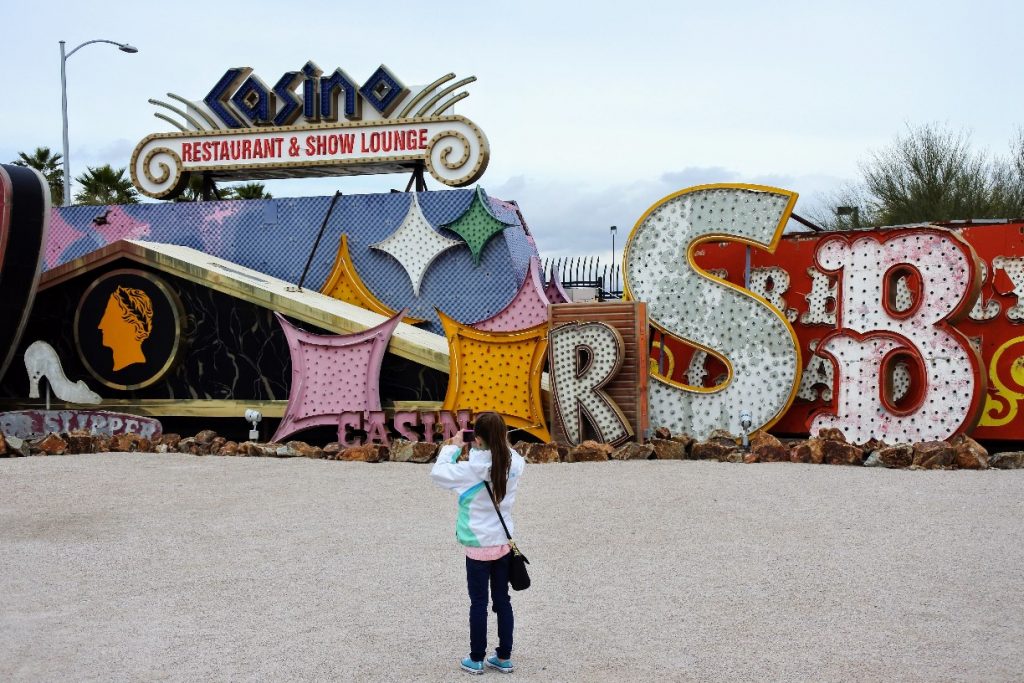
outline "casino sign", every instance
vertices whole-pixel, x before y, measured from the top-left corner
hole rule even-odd
[[[470,185],[480,178],[487,166],[490,152],[486,136],[470,119],[447,112],[470,93],[457,91],[475,80],[475,76],[452,82],[456,75],[448,74],[421,88],[408,88],[383,64],[361,86],[340,68],[328,76],[311,60],[298,71],[286,72],[270,87],[248,67],[229,68],[207,95],[197,102],[168,92],[177,105],[153,99],[149,102],[176,116],[158,112],[154,115],[178,128],[180,132],[152,134],[143,139],[134,150],[129,168],[134,184],[144,195],[160,199],[173,199],[187,186],[191,173],[201,173],[217,180],[242,180],[392,173],[425,168],[438,181],[453,188]]]

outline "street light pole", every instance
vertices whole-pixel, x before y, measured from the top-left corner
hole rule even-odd
[[[68,156],[69,152],[67,102],[66,81],[66,66],[65,41],[59,41],[61,58],[61,80],[62,102],[63,162],[63,189],[62,206],[70,206],[70,190],[69,163]]]
[[[609,281],[607,284],[607,288],[610,293],[614,288],[617,283],[615,273],[616,262],[615,261],[615,237],[617,230],[617,226],[610,226],[610,230],[612,241],[612,247],[611,266],[609,272]]]
[[[63,144],[63,197],[62,206],[71,206],[71,182],[69,164],[69,149],[67,103],[66,72],[66,61],[77,51],[87,45],[95,43],[108,43],[116,46],[122,51],[130,54],[137,53],[138,49],[126,43],[120,43],[115,41],[99,39],[84,42],[68,52],[65,51],[65,41],[59,40],[61,61],[62,122]]]

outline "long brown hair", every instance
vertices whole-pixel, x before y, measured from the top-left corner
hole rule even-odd
[[[511,462],[511,454],[507,438],[507,427],[503,419],[499,414],[492,412],[486,412],[476,416],[474,427],[475,436],[479,437],[490,451],[492,459],[491,474],[491,482],[495,501],[499,503],[505,498]]]

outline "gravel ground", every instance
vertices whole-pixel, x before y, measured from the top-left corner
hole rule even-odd
[[[1024,668],[1024,471],[895,471],[807,465],[650,461],[529,466],[519,493],[516,518],[521,545],[532,561],[533,588],[515,596],[517,679],[534,681],[729,680],[1022,680]],[[455,498],[430,483],[425,466],[173,455],[106,454],[0,460],[0,680],[262,680],[468,680],[454,665],[468,650],[464,563],[454,539]]]

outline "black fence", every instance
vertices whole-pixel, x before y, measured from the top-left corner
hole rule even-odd
[[[554,259],[544,259],[543,264],[545,283],[550,277],[552,272],[556,273],[564,289],[580,287],[593,288],[597,289],[599,301],[622,299],[622,281],[621,266],[617,264],[601,264],[600,257],[569,257]]]

